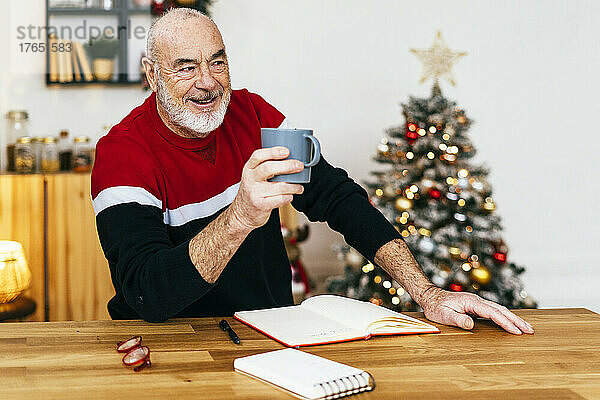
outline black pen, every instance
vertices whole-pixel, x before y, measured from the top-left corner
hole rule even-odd
[[[224,320],[224,319],[220,321],[219,325],[222,330],[228,332],[230,339],[236,344],[240,344],[240,340],[238,336],[229,325],[226,320]]]

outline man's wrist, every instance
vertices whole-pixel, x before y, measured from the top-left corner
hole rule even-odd
[[[235,214],[235,209],[230,206],[214,220],[189,241],[189,253],[190,259],[204,280],[210,284],[214,284],[228,262],[252,229],[238,220]],[[219,254],[218,258],[215,254]]]
[[[230,233],[235,236],[240,235],[246,236],[255,228],[246,222],[241,213],[234,199],[234,201],[225,212],[225,215],[227,219],[227,227],[230,228]]]
[[[375,262],[386,270],[411,296],[422,308],[429,297],[435,293],[434,288],[438,288],[427,278],[413,256],[405,242],[401,239],[394,239],[381,247],[377,252],[375,256]]]
[[[436,289],[440,289],[437,286],[432,283],[428,283],[424,288],[422,288],[418,291],[419,292],[414,294],[413,298],[417,304],[418,304],[423,308],[428,299],[433,296],[433,293],[435,293]]]

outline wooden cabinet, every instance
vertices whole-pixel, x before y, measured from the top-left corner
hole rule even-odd
[[[29,319],[42,322],[46,317],[49,321],[110,319],[105,305],[114,294],[108,264],[103,255],[96,232],[95,220],[90,197],[90,174],[56,174],[52,175],[0,175],[0,239],[17,240],[23,244],[32,274],[32,285],[27,294],[35,300],[38,307],[36,313]]]
[[[92,207],[90,193],[90,176],[86,174],[59,174],[46,176],[47,186],[46,192],[47,206],[47,232],[46,239],[48,247],[48,285],[49,321],[72,320],[94,320],[110,318],[106,306],[108,301],[115,293],[111,282],[108,264],[101,249],[96,229],[94,213]]]
[[[26,294],[37,302],[37,311],[28,319],[32,321],[100,320],[109,318],[106,306],[108,301],[114,294],[108,264],[100,247],[90,195],[90,174],[65,173],[48,175],[0,175],[0,240],[15,240],[22,243],[32,275],[32,283]],[[280,209],[282,222],[291,230],[298,225],[296,211],[289,205]]]
[[[37,305],[36,312],[28,319],[36,321],[44,321],[45,292],[44,277],[44,178],[40,175],[17,176],[11,175],[0,175],[0,240],[14,240],[20,242],[23,246],[27,261],[32,274],[32,280],[30,288],[24,293],[35,300]]]

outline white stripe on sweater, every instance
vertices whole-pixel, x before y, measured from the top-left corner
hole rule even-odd
[[[231,204],[239,189],[240,181],[220,193],[204,201],[184,205],[175,209],[167,209],[163,214],[163,220],[165,224],[172,226],[180,226],[197,219],[209,217],[221,209]],[[157,198],[145,189],[139,187],[129,186],[116,186],[102,190],[92,201],[96,217],[102,211],[112,206],[130,203],[136,203],[142,205],[149,205],[162,209],[162,201]]]

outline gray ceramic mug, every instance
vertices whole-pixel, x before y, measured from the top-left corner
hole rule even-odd
[[[306,183],[310,182],[311,168],[319,162],[321,153],[320,144],[318,140],[313,136],[313,131],[306,129],[291,129],[269,128],[261,128],[262,147],[267,148],[281,146],[288,148],[291,154],[285,159],[295,159],[303,162],[305,167],[304,170],[298,173],[277,175],[270,179],[271,182]]]

